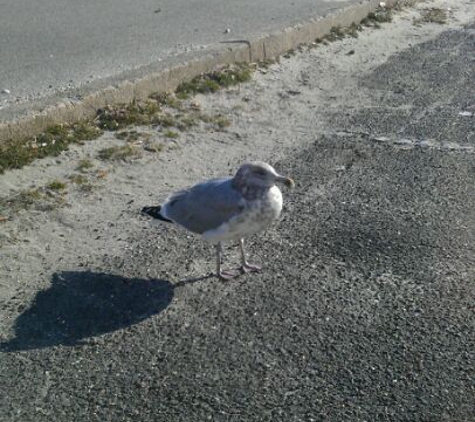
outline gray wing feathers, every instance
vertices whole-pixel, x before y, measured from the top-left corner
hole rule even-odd
[[[202,234],[208,230],[215,229],[235,215],[239,214],[244,208],[241,195],[237,190],[232,187],[231,179],[223,179],[221,180],[213,180],[196,185],[187,190],[178,192],[169,199],[163,206],[162,210],[162,215],[189,230],[196,233]]]

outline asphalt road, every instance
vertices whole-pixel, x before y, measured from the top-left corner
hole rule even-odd
[[[440,421],[469,422],[475,419],[475,307],[475,161],[472,119],[459,116],[458,110],[474,109],[468,86],[473,85],[473,46],[475,26],[445,33],[434,40],[406,50],[389,58],[387,63],[359,80],[379,104],[378,108],[327,111],[326,118],[339,128],[338,135],[316,135],[313,145],[276,164],[282,172],[292,174],[298,182],[297,190],[288,198],[285,217],[278,230],[265,233],[249,248],[267,260],[265,272],[226,283],[209,278],[174,286],[169,280],[150,280],[148,271],[161,258],[178,272],[185,264],[177,258],[209,253],[207,246],[184,239],[170,239],[169,250],[140,249],[139,245],[153,245],[153,232],[137,234],[130,252],[119,259],[105,258],[100,270],[56,273],[49,289],[38,294],[32,307],[24,311],[15,324],[16,339],[2,345],[0,397],[1,421],[302,421]],[[123,276],[111,276],[119,267]]]
[[[138,3],[126,0],[82,1],[38,0],[33,3],[28,0],[0,0],[0,120],[17,116],[24,102],[44,99],[62,92],[75,99],[75,90],[105,79],[111,81],[126,78],[132,71],[145,66],[165,67],[177,56],[203,53],[224,40],[250,38],[284,28],[312,17],[317,17],[358,1],[354,0],[295,0],[291,2],[264,0],[257,2],[249,0],[232,0],[224,2],[217,0],[143,0]]]

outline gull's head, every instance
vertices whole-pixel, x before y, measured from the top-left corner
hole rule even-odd
[[[255,162],[253,163],[248,163],[241,166],[236,174],[235,179],[238,184],[265,188],[269,188],[273,186],[277,183],[282,183],[289,188],[293,188],[295,184],[291,178],[283,176],[277,173],[273,167],[264,162]]]

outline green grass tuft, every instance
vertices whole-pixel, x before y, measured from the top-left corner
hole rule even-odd
[[[393,14],[392,9],[388,8],[380,8],[373,12],[369,13],[367,17],[361,22],[362,25],[372,27],[379,28],[381,23],[386,23],[391,22],[393,18]]]
[[[56,156],[68,149],[71,144],[80,144],[84,141],[98,138],[102,134],[102,130],[96,127],[90,122],[80,122],[73,125],[53,125],[49,127],[43,132],[34,138],[30,138],[16,141],[8,141],[0,145],[0,174],[10,169],[17,169],[29,164],[35,160],[49,156]]]
[[[67,177],[73,183],[77,185],[83,185],[87,183],[88,183],[88,178],[85,176],[81,174],[73,174]]]
[[[159,104],[155,100],[142,101],[134,101],[129,104],[124,104],[116,107],[108,106],[98,110],[97,117],[98,126],[103,129],[113,131],[119,130],[131,125],[146,125],[150,124],[153,118],[160,110]]]
[[[221,70],[203,74],[196,77],[189,81],[181,83],[176,90],[177,97],[181,99],[185,99],[192,95],[199,94],[197,93],[206,94],[215,92],[220,89],[230,87],[241,83],[248,82],[252,77],[252,70],[248,64],[239,64],[237,65],[233,65]]]
[[[20,211],[25,210],[34,209],[42,211],[50,211],[65,204],[64,192],[58,193],[48,185],[48,186],[32,189],[25,190],[8,197],[0,198],[0,213],[8,218],[12,217]]]
[[[168,130],[164,132],[164,136],[171,139],[175,139],[179,137],[179,134],[176,132],[169,130]]]
[[[175,126],[176,122],[175,118],[172,114],[168,113],[162,113],[164,114],[159,114],[154,117],[153,123],[166,128]]]
[[[448,19],[448,13],[446,10],[438,8],[432,8],[428,9],[422,10],[422,14],[420,18],[414,19],[414,24],[429,23],[446,24]]]
[[[164,146],[162,143],[155,141],[149,140],[144,143],[144,149],[147,151],[155,153],[158,153],[164,150]]]
[[[124,131],[118,132],[114,135],[117,139],[124,140],[129,143],[138,141],[140,139],[141,135],[140,133],[135,130],[122,130]]]
[[[137,147],[130,145],[126,145],[122,146],[115,146],[102,149],[98,153],[98,158],[103,160],[116,161],[122,161],[131,158],[138,158],[141,156],[140,152]]]
[[[55,181],[51,181],[47,186],[49,189],[57,191],[66,189],[67,185],[66,183],[59,180],[53,180]]]
[[[230,126],[231,124],[231,120],[226,116],[219,114],[212,117],[212,123],[218,127],[219,129],[223,129]]]
[[[153,100],[157,101],[158,104],[163,106],[178,109],[182,109],[183,105],[182,101],[175,96],[174,94],[165,92],[160,92],[162,93],[155,93],[151,94],[149,98],[153,99]]]
[[[10,197],[0,198],[0,210],[2,214],[11,215],[16,213],[21,210],[29,209],[32,207],[42,199],[44,195],[40,193],[39,189],[29,189],[31,190],[26,190],[19,193]]]
[[[185,131],[198,124],[195,113],[189,113],[191,114],[180,115],[175,126],[176,127],[181,131]]]
[[[78,163],[76,167],[76,170],[84,172],[85,171],[94,167],[94,166],[91,160],[87,159],[81,159]]]

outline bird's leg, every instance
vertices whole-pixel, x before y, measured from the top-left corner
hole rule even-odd
[[[241,269],[244,273],[251,272],[256,272],[261,270],[262,268],[261,266],[252,264],[249,263],[246,258],[246,253],[244,247],[244,239],[240,239],[241,260]]]
[[[216,275],[222,280],[229,280],[236,277],[236,274],[234,274],[228,271],[224,270],[221,269],[222,244],[221,242],[220,242],[216,244]]]

